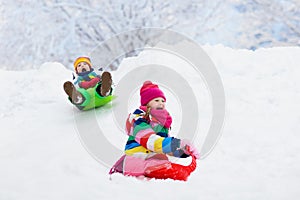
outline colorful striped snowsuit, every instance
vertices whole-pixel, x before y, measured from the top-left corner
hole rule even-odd
[[[182,156],[182,151],[178,150],[180,146],[180,139],[172,137],[168,135],[169,130],[158,123],[158,121],[153,117],[149,120],[145,119],[145,113],[142,109],[137,109],[132,113],[130,114],[126,122],[126,130],[129,137],[125,147],[125,155],[133,155],[137,153],[143,153],[148,154],[152,152],[158,153],[169,154],[173,154],[173,156],[178,157]]]

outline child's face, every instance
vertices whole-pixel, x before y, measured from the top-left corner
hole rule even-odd
[[[165,100],[163,98],[159,97],[158,98],[152,99],[148,104],[148,106],[152,109],[157,109],[157,110],[161,109],[165,109]]]
[[[85,62],[80,62],[79,64],[78,62],[77,68],[77,72],[80,73],[88,71],[90,71],[90,66]]]

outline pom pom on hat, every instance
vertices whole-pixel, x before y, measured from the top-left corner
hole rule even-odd
[[[152,99],[160,97],[164,99],[166,102],[166,99],[164,93],[159,89],[158,85],[154,84],[150,81],[145,81],[143,84],[143,85],[140,90],[141,101],[141,105],[144,106],[146,106]]]
[[[76,72],[77,70],[77,66],[80,62],[84,62],[87,63],[91,68],[91,62],[90,58],[86,57],[78,57],[74,62],[74,68]]]

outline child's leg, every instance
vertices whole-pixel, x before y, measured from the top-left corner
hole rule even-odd
[[[124,175],[135,176],[139,176],[144,175],[145,165],[145,160],[143,159],[131,156],[126,156],[124,160],[123,167],[123,173]]]
[[[123,171],[124,175],[138,176],[147,174],[147,171],[151,171],[156,170],[163,168],[169,168],[171,167],[171,163],[167,160],[163,159],[158,159],[154,158],[146,159],[146,160],[142,158],[131,156],[126,156],[123,163]]]
[[[65,82],[63,86],[64,88],[64,90],[69,97],[69,99],[70,99],[72,103],[77,104],[81,104],[84,100],[83,95],[79,92],[78,92],[72,82],[68,81],[66,82]]]
[[[96,92],[102,96],[104,97],[109,95],[111,91],[112,79],[111,74],[108,72],[103,72],[102,76],[101,77],[101,84],[98,85],[100,86],[96,88]]]

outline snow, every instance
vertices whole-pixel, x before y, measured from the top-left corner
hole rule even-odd
[[[224,85],[227,105],[225,126],[220,140],[211,154],[204,159],[198,161],[198,167],[187,182],[167,180],[141,180],[116,174],[109,178],[108,173],[109,169],[98,162],[89,154],[83,146],[78,135],[73,115],[77,113],[67,100],[62,87],[63,83],[72,78],[72,73],[59,63],[45,63],[38,69],[26,71],[10,71],[0,70],[1,99],[0,116],[0,161],[0,200],[17,199],[124,199],[204,199],[295,199],[300,196],[299,188],[300,170],[299,142],[300,118],[300,90],[299,83],[300,47],[282,47],[252,51],[246,50],[238,50],[218,45],[203,47],[217,67]],[[105,129],[105,136],[118,148],[122,150],[126,137],[120,134],[112,135],[113,131],[118,130],[112,121]],[[123,61],[119,70],[112,72],[116,85],[122,76],[134,58],[128,58]],[[109,107],[104,107],[97,110],[97,119],[109,122]],[[175,116],[174,123],[180,123],[180,109],[176,108],[180,103],[169,101],[174,109],[169,111]],[[209,117],[205,118],[205,114],[209,115],[209,109],[203,109],[200,117],[209,122]],[[201,87],[196,79],[190,79],[196,87]],[[181,66],[174,63],[176,70]],[[204,98],[203,105],[208,104]],[[166,96],[173,96],[170,92]],[[201,130],[206,131],[204,126]],[[200,145],[201,141],[195,143]]]
[[[220,43],[235,48],[257,49],[263,47],[286,46],[300,46],[300,21],[299,14],[300,0],[275,0],[271,1],[261,0],[203,0],[199,1],[191,0],[179,1],[181,0],[147,1],[133,0],[129,2],[121,0],[108,1],[90,0],[75,0],[53,1],[48,0],[42,1],[38,0],[24,1],[2,1],[0,3],[0,38],[1,44],[0,57],[14,59],[2,59],[1,69],[20,70],[36,68],[46,61],[57,61],[72,69],[72,61],[78,56],[90,51],[98,45],[119,34],[128,32],[128,39],[122,41],[122,46],[140,46],[150,39],[150,35],[134,40],[129,31],[146,27],[166,28],[183,34],[200,44],[207,44],[214,45]],[[117,69],[118,63],[110,69]],[[109,52],[110,48],[105,50]]]

